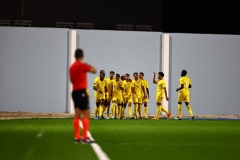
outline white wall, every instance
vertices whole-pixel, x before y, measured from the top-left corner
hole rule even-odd
[[[67,72],[68,36],[68,29],[33,28],[9,27],[0,27],[0,111],[18,111],[41,112],[66,112],[66,107]]]
[[[186,69],[192,81],[191,98],[191,103],[193,111],[196,115],[231,114],[240,114],[239,100],[240,96],[240,62],[239,64],[240,56],[240,35],[225,35],[191,34],[176,34],[170,33],[171,41],[171,56],[172,58],[170,71],[171,75],[171,106],[173,113],[177,114],[177,92],[174,91],[179,85],[178,81],[180,77],[181,70]],[[183,114],[188,115],[185,105],[183,105]]]

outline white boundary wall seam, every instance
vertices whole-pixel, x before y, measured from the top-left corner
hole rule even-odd
[[[162,34],[162,71],[164,74],[164,79],[166,83],[166,87],[168,95],[168,96],[170,95],[169,88],[169,64],[170,56],[169,58],[170,50],[170,38],[169,34]],[[168,101],[167,101],[164,99],[162,104],[164,108],[165,107],[168,111],[169,110],[168,103],[169,105]]]

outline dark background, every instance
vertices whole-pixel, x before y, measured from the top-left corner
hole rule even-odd
[[[147,25],[152,26],[151,30],[154,31],[178,33],[200,33],[223,34],[240,34],[240,8],[236,1],[232,2],[228,0],[61,0],[1,0],[0,11],[0,20],[11,20],[11,26],[14,20],[31,20],[31,27],[57,27],[55,22],[74,22],[72,28],[76,28],[76,22],[94,23],[93,29],[108,30],[116,30],[116,24],[128,24],[133,25],[132,30],[137,30],[135,25]],[[23,8],[22,7],[22,2],[24,2]]]

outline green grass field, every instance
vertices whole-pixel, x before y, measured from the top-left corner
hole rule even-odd
[[[131,160],[150,159],[203,160],[224,159],[239,160],[240,136],[240,121],[236,120],[193,120],[195,121],[185,120],[179,121],[162,119],[158,121],[148,120],[95,120],[91,119],[91,124],[90,131],[93,137],[109,157],[111,160],[120,160],[127,159]],[[97,158],[91,146],[82,144],[73,144],[73,138],[72,119],[33,119],[11,120],[0,120],[0,154],[1,160],[69,160],[73,159],[90,160],[96,160]]]

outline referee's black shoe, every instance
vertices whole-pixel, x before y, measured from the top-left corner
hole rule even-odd
[[[82,138],[81,143],[84,144],[89,144],[94,143],[96,142],[92,140],[88,137],[89,138],[83,139]]]

